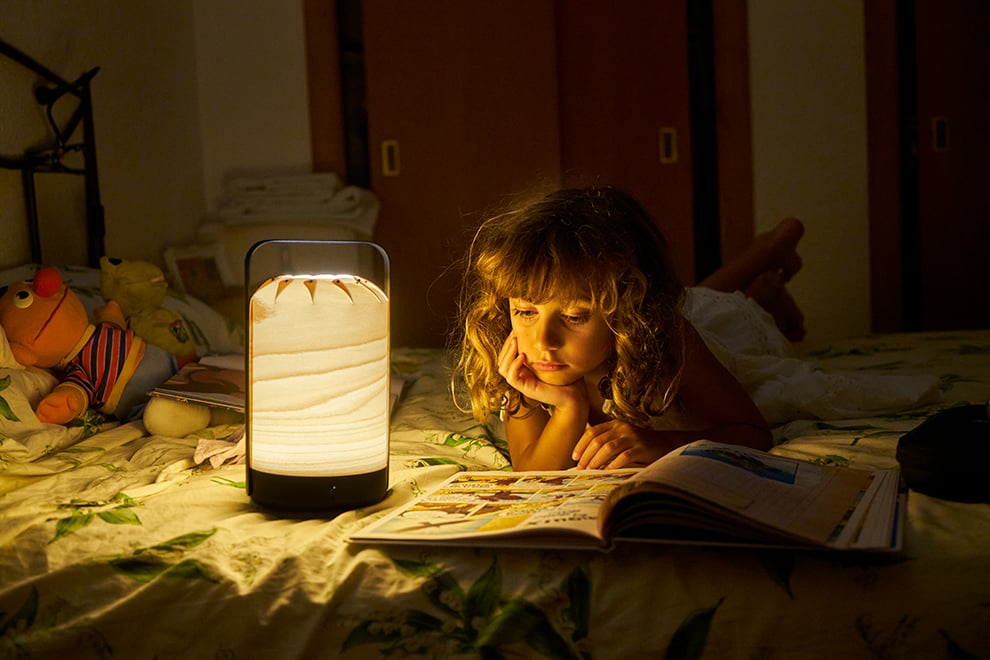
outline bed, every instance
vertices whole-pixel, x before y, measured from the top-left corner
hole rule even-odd
[[[230,451],[240,432],[239,424],[216,425],[190,437],[149,436],[139,421],[120,423],[93,413],[79,424],[56,428],[31,420],[30,402],[47,384],[42,375],[0,368],[0,397],[19,422],[0,415],[0,646],[4,657],[157,658],[470,657],[732,657],[955,658],[986,657],[990,649],[990,505],[946,501],[911,492],[903,554],[891,557],[649,544],[626,544],[608,552],[354,545],[347,536],[462,469],[510,469],[498,424],[479,425],[453,405],[448,388],[448,356],[440,349],[395,348],[392,355],[393,372],[404,384],[391,421],[390,488],[383,502],[328,519],[292,519],[267,514],[255,508],[245,491],[245,465]],[[840,465],[893,465],[898,438],[937,410],[990,398],[990,331],[873,336],[825,346],[805,358],[822,369],[891,374],[932,374],[940,379],[940,401],[898,413],[847,419],[793,420],[775,427],[776,452]],[[195,326],[200,352],[239,350],[244,330],[193,297],[173,292],[165,303]],[[90,308],[100,304],[97,270],[67,267],[64,275]],[[2,274],[5,282],[32,274],[29,266]]]
[[[140,421],[121,422],[93,412],[66,426],[41,424],[31,408],[55,381],[46,371],[13,368],[4,340],[0,345],[0,658],[281,658],[367,657],[738,658],[990,658],[990,504],[953,502],[914,492],[909,495],[903,553],[891,556],[680,545],[626,544],[607,552],[363,545],[348,543],[348,536],[463,469],[511,469],[499,424],[479,424],[454,406],[449,393],[449,355],[438,349],[394,347],[391,358],[394,381],[403,384],[390,421],[390,488],[381,503],[326,518],[284,518],[258,510],[246,493],[244,455],[238,448],[244,427],[235,419],[181,438],[150,434]],[[935,379],[940,398],[881,412],[824,416],[775,414],[775,453],[839,465],[885,467],[895,464],[898,439],[937,411],[990,400],[990,330],[863,337],[819,347],[800,358],[804,367],[828,373]],[[204,302],[189,292],[171,290],[165,304],[192,328],[199,354],[236,352],[243,349],[244,328],[231,318],[229,300]],[[62,274],[91,312],[101,304],[98,272],[90,267],[61,267]],[[213,255],[218,241],[240,258],[249,240],[226,225],[204,229],[199,254]],[[97,196],[89,198],[89,266],[102,255],[102,219]],[[0,285],[33,277],[37,264],[0,272]],[[0,165],[34,169],[36,160],[16,158]],[[37,219],[31,218],[32,256],[38,262]]]

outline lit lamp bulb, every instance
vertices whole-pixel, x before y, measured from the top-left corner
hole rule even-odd
[[[289,511],[337,511],[373,503],[383,498],[388,484],[390,362],[389,357],[389,302],[386,293],[376,283],[355,275],[303,275],[278,275],[263,282],[250,297],[248,344],[248,491],[253,500],[263,507]]]

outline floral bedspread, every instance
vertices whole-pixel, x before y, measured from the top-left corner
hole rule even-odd
[[[887,557],[679,545],[626,544],[607,552],[356,545],[346,542],[349,534],[462,469],[509,469],[498,428],[477,424],[452,404],[442,352],[401,349],[393,353],[393,369],[407,381],[391,425],[391,488],[382,503],[327,519],[284,519],[258,511],[245,493],[245,466],[198,464],[193,457],[199,438],[148,437],[139,422],[107,428],[96,422],[77,432],[79,438],[29,458],[0,450],[0,658],[319,658],[323,657],[784,658],[978,658],[990,653],[990,505],[953,503],[911,492],[903,555]],[[944,398],[921,409],[868,418],[792,421],[776,428],[777,452],[838,464],[893,464],[898,437],[937,409],[990,399],[990,332],[879,336],[833,345],[809,356],[822,368],[938,375]],[[213,427],[210,437],[230,437],[238,427]]]

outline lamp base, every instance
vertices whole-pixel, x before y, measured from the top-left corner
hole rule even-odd
[[[379,502],[384,498],[388,488],[388,467],[367,474],[320,477],[287,476],[262,472],[248,467],[247,472],[248,493],[254,503],[260,507],[282,515],[334,515],[343,511],[358,508]]]

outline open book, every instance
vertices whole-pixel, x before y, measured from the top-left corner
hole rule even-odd
[[[503,546],[607,548],[621,540],[814,548],[871,551],[898,551],[902,544],[902,524],[905,506],[898,469],[872,470],[820,465],[734,445],[699,441],[678,449],[642,469],[535,472],[458,472],[436,489],[350,536],[351,542],[367,542]]]

